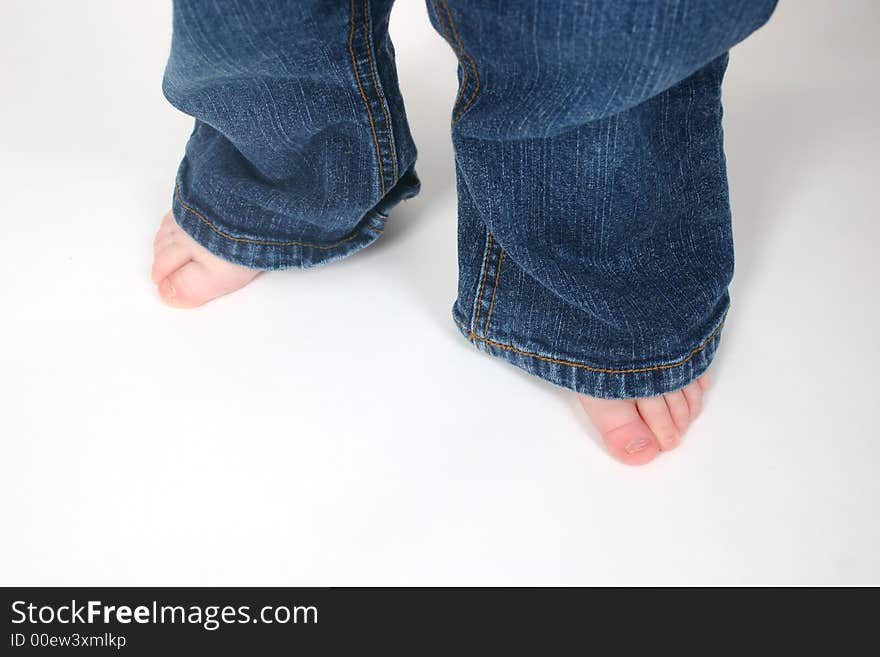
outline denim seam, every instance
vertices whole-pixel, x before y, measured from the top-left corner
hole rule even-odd
[[[489,264],[493,243],[493,235],[487,230],[487,234],[485,252],[482,268],[482,278],[478,293],[475,299],[475,304],[473,326],[468,339],[471,339],[471,336],[476,336],[476,332],[478,327],[483,295],[488,274]],[[475,341],[471,341],[477,346]]]
[[[469,71],[462,61],[461,56],[448,31],[441,10],[438,0],[433,0],[435,12],[443,37],[453,50],[462,69],[462,80],[453,107],[452,114],[454,116],[469,81]]]
[[[596,367],[588,364],[545,356],[520,349],[511,345],[495,341],[485,337],[481,337],[470,331],[467,340],[483,342],[487,348],[491,346],[501,349],[555,364],[569,366],[597,373],[608,374],[632,374],[672,369],[685,365],[706,348],[720,331],[724,323],[724,317],[721,322],[703,342],[683,358],[672,363],[638,368],[616,369]],[[467,331],[466,327],[454,319],[457,325],[462,329]]]
[[[450,27],[462,53],[468,60],[472,69],[475,81],[474,89],[469,99],[460,110],[457,117],[454,117],[453,123],[458,121],[474,102],[481,88],[481,82],[475,61],[468,51],[464,47],[456,27],[455,21],[449,8],[447,2],[443,0],[443,5],[449,20]]]
[[[366,110],[376,151],[379,172],[381,191],[383,195],[386,193],[386,186],[381,152],[372,111],[363,86],[361,80],[354,49],[354,39],[356,31],[355,14],[355,0],[350,0],[350,26],[348,46],[353,70],[361,97]],[[364,19],[366,22],[366,15]]]
[[[369,15],[368,0],[364,0],[363,4],[364,18],[364,32],[366,43],[366,49],[369,61],[371,74],[376,92],[380,102],[388,135],[392,167],[392,184],[397,181],[398,167],[395,151],[395,147],[390,116],[384,94],[380,85],[373,55],[372,39],[370,22],[368,18]]]
[[[474,76],[474,88],[469,99],[458,112],[457,116],[453,113],[452,125],[454,125],[470,107],[474,103],[481,88],[481,82],[475,61],[468,51],[464,47],[456,26],[453,16],[446,1],[442,0],[442,4],[449,21],[449,25],[458,45],[459,49],[456,53],[460,62],[462,56],[468,60]]]
[[[498,290],[502,266],[505,253],[503,248],[500,248],[498,262],[496,269],[495,280],[489,308],[484,328],[484,334],[488,339],[490,323],[494,310],[497,292]]]
[[[214,223],[197,210],[186,203],[182,197],[179,185],[175,185],[175,195],[181,207],[186,211],[192,214],[200,220],[215,233],[221,237],[235,242],[252,244],[264,246],[289,247],[303,247],[327,250],[335,248],[356,238],[365,230],[371,229],[375,230],[370,223],[357,229],[346,237],[333,243],[324,245],[297,241],[282,241],[264,240],[234,236],[225,232]]]

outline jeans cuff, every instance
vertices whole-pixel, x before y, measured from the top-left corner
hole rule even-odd
[[[726,311],[704,338],[699,341],[687,352],[658,362],[634,364],[628,367],[603,367],[601,363],[584,361],[571,357],[562,357],[556,354],[535,352],[518,345],[533,341],[510,339],[505,343],[474,334],[467,326],[457,304],[453,309],[453,318],[460,331],[475,347],[556,385],[593,397],[608,399],[623,399],[642,398],[664,394],[683,388],[706,372],[719,345]]]
[[[313,267],[341,259],[367,246],[379,238],[384,229],[390,210],[400,202],[418,195],[421,183],[411,165],[395,184],[374,207],[367,211],[348,234],[340,238],[323,241],[304,241],[266,238],[244,235],[224,225],[222,220],[223,212],[197,206],[187,198],[181,174],[176,181],[172,204],[173,216],[182,229],[197,242],[218,257],[238,265],[259,270],[272,270]]]

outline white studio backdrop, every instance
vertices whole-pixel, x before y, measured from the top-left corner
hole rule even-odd
[[[382,241],[353,258],[319,269],[268,274],[242,292],[190,312],[162,307],[148,279],[153,231],[169,203],[174,172],[192,123],[163,100],[159,86],[170,37],[170,3],[11,1],[0,6],[3,101],[0,106],[0,213],[4,227],[0,283],[0,585],[683,584],[880,584],[880,432],[877,428],[878,222],[877,2],[783,1],[770,23],[733,52],[725,91],[726,131],[738,256],[733,305],[706,410],[677,452],[641,469],[625,468],[608,459],[572,396],[476,352],[458,334],[449,313],[456,287],[454,171],[447,124],[456,86],[454,55],[429,26],[423,2],[399,0],[392,16],[402,86],[419,152],[424,194],[396,211]]]

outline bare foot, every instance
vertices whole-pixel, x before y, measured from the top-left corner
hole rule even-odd
[[[247,268],[222,260],[197,243],[178,226],[170,211],[164,217],[154,240],[154,257],[151,276],[163,301],[168,305],[179,308],[192,308],[239,289],[253,280],[262,271]]]
[[[642,465],[652,460],[662,451],[668,451],[678,446],[682,435],[701,410],[703,393],[709,387],[709,374],[704,375],[681,390],[659,396],[632,400],[608,400],[579,395],[581,403],[600,432],[610,453],[621,462],[631,465]]]

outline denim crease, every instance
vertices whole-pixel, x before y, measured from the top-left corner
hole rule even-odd
[[[776,0],[560,0],[489,2],[426,0],[430,22],[457,57],[459,84],[450,115],[458,201],[458,291],[452,315],[460,331],[477,349],[557,385],[600,398],[649,397],[682,388],[706,371],[717,349],[730,303],[728,288],[734,272],[733,235],[723,142],[721,88],[731,48],[768,21]],[[317,266],[349,255],[377,239],[393,206],[419,192],[415,146],[407,124],[388,27],[393,0],[217,0],[175,0],[172,48],[162,87],[168,100],[196,120],[175,184],[172,211],[183,229],[217,256],[250,268],[275,269]]]

